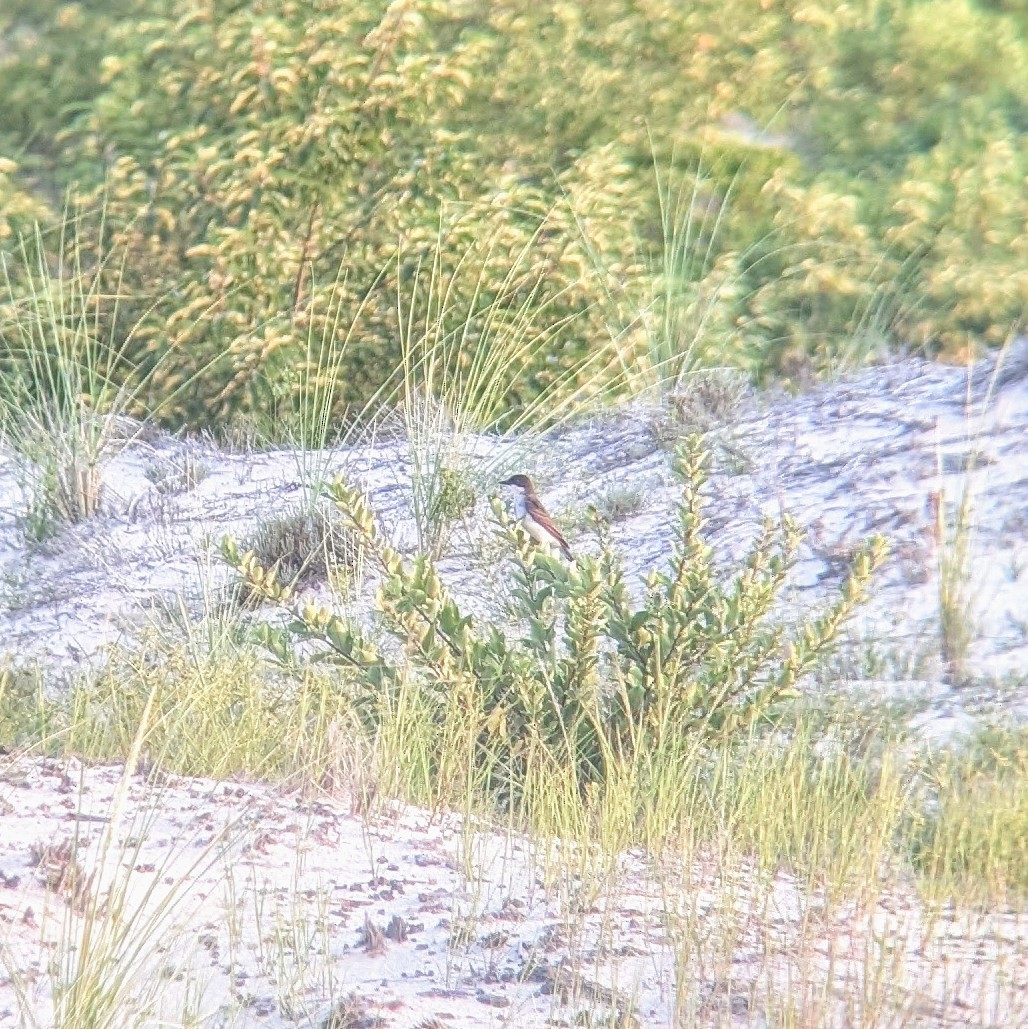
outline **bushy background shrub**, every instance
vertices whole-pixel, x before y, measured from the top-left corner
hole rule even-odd
[[[311,335],[353,330],[340,381],[340,405],[360,405],[379,390],[399,363],[400,314],[426,265],[437,265],[455,332],[475,334],[476,317],[528,296],[544,315],[545,336],[512,385],[511,404],[523,402],[562,374],[601,376],[616,386],[648,366],[658,377],[669,353],[766,374],[806,375],[905,342],[958,357],[1003,340],[1028,305],[1028,45],[1023,4],[886,0],[873,4],[700,0],[690,4],[609,0],[541,5],[528,0],[211,2],[9,3],[0,17],[0,246],[35,219],[58,219],[66,189],[88,210],[105,210],[105,233],[128,254],[120,285],[137,368],[164,358],[156,387],[166,393],[200,373],[172,410],[176,419],[207,420],[273,404],[289,411]]]

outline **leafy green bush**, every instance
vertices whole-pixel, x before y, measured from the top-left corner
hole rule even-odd
[[[376,604],[381,629],[389,644],[326,609],[305,606],[284,629],[264,628],[264,642],[280,659],[296,659],[295,643],[315,644],[320,659],[339,663],[355,683],[359,706],[373,726],[377,712],[413,686],[445,739],[456,719],[470,736],[469,757],[488,787],[506,796],[518,795],[530,770],[542,766],[571,773],[580,788],[607,780],[616,769],[690,737],[733,738],[794,693],[796,683],[834,638],[842,621],[861,600],[885,549],[879,538],[858,553],[839,598],[818,615],[789,626],[773,611],[801,535],[790,522],[766,525],[739,571],[728,580],[717,570],[711,549],[703,542],[702,491],[706,460],[695,438],[680,454],[679,469],[686,480],[669,571],[650,573],[643,603],[635,602],[616,559],[609,550],[570,566],[535,550],[527,538],[496,513],[515,547],[512,599],[515,616],[510,635],[465,613],[444,585],[431,558],[423,553],[408,564],[379,535],[366,497],[339,481],[332,490],[337,505],[363,540],[382,577]],[[254,590],[281,601],[281,588],[255,560],[227,540],[222,553]]]
[[[101,187],[111,219],[121,226],[135,275],[128,292],[148,296],[156,268],[175,293],[158,301],[140,329],[139,342],[154,354],[170,346],[177,357],[168,370],[171,384],[207,362],[216,362],[194,404],[240,410],[262,405],[292,386],[307,336],[358,324],[360,341],[347,356],[340,400],[361,403],[376,392],[400,361],[397,301],[423,264],[442,263],[452,280],[446,306],[463,330],[467,311],[493,312],[498,295],[533,291],[539,308],[555,305],[548,360],[552,371],[582,356],[582,337],[560,327],[568,315],[586,315],[592,299],[579,285],[584,257],[574,260],[570,213],[553,225],[552,200],[544,191],[498,174],[477,151],[472,134],[453,124],[452,113],[464,103],[486,42],[460,30],[461,20],[443,3],[326,5],[309,2],[268,11],[245,4],[217,14],[206,4],[183,4],[184,12],[127,27],[124,53],[107,61],[108,87],[83,125],[82,145],[119,153]]]
[[[6,0],[0,9],[0,93],[5,99],[0,115],[0,154],[19,155],[41,193],[59,195],[66,184],[79,181],[89,184],[102,174],[102,166],[90,153],[67,148],[65,134],[103,89],[103,60],[110,51],[113,34],[119,25],[168,6],[163,0]]]
[[[340,364],[338,410],[378,395],[400,364],[401,307],[411,308],[420,268],[435,264],[448,284],[442,326],[471,346],[500,308],[540,312],[540,345],[508,394],[515,408],[564,374],[594,375],[598,366],[624,388],[679,377],[685,365],[713,364],[799,378],[909,342],[955,357],[1004,340],[1027,306],[1028,45],[1022,11],[1010,4],[892,0],[871,5],[705,0],[690,3],[596,0],[544,6],[527,0],[457,6],[440,0],[262,3],[150,0],[144,5],[18,1],[1,18],[0,86],[8,100],[0,116],[0,238],[49,210],[64,188],[108,206],[110,222],[127,248],[123,314],[138,327],[130,355],[138,368],[167,355],[156,384],[167,393],[195,374],[197,387],[175,405],[175,417],[196,420],[293,404],[310,337],[349,335],[354,343]]]
[[[10,241],[17,236],[19,231],[28,229],[48,216],[46,205],[36,196],[19,186],[16,176],[18,169],[17,163],[11,159],[0,156],[0,248],[10,245]]]

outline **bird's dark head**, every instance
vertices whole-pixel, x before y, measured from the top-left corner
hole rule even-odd
[[[533,484],[527,475],[520,474],[516,474],[502,481],[501,485],[517,487],[530,494],[534,494]]]

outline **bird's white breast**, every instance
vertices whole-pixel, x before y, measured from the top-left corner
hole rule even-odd
[[[533,518],[529,514],[525,513],[521,520],[523,526],[525,530],[537,543],[544,544],[553,544],[555,541],[551,533]]]

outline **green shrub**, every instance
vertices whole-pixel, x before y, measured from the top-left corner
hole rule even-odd
[[[800,379],[912,343],[956,357],[1003,340],[1028,306],[1026,273],[1028,54],[1022,14],[1010,5],[894,0],[869,5],[701,0],[691,4],[593,0],[550,7],[525,0],[456,6],[438,0],[213,4],[196,0],[68,4],[19,0],[0,14],[0,87],[7,99],[0,120],[0,239],[46,213],[64,188],[105,204],[128,255],[122,316],[133,325],[132,365],[146,369],[166,355],[154,385],[167,394],[195,375],[196,389],[180,394],[168,417],[196,421],[294,407],[312,336],[354,340],[340,365],[336,414],[380,396],[401,363],[402,316],[423,267],[437,264],[447,290],[441,325],[470,348],[483,333],[497,335],[496,310],[539,312],[540,344],[507,393],[510,407],[524,405],[562,375],[606,372],[621,389],[675,380],[696,365],[733,366]]]
[[[713,552],[703,541],[702,501],[705,459],[695,438],[683,449],[678,467],[686,480],[669,571],[649,574],[644,602],[636,604],[615,557],[609,551],[569,566],[537,550],[496,512],[515,547],[512,600],[515,616],[510,635],[464,612],[442,582],[432,559],[423,553],[408,564],[379,535],[366,497],[339,481],[333,489],[334,500],[364,542],[382,577],[376,603],[380,629],[391,645],[328,610],[305,606],[284,629],[265,628],[264,641],[278,657],[295,659],[295,642],[316,643],[322,660],[335,660],[358,685],[360,709],[373,726],[377,711],[413,686],[446,740],[456,724],[469,734],[467,753],[482,785],[507,797],[518,796],[528,775],[550,767],[557,776],[570,772],[580,789],[606,781],[619,768],[693,737],[726,739],[747,731],[776,705],[794,694],[795,685],[832,641],[842,621],[860,601],[885,549],[877,539],[858,554],[839,598],[820,614],[789,626],[774,611],[800,536],[793,524],[766,525],[739,571],[728,580],[716,569]],[[281,601],[281,589],[260,565],[228,540],[222,553],[254,589]]]
[[[126,25],[122,52],[106,62],[107,87],[84,124],[82,146],[113,149],[119,154],[101,188],[131,254],[140,292],[152,293],[152,269],[176,292],[158,303],[139,331],[140,346],[152,354],[173,346],[176,359],[167,370],[168,385],[218,357],[187,416],[212,405],[224,412],[261,406],[291,386],[309,334],[322,335],[330,321],[360,326],[361,343],[347,357],[339,402],[363,403],[376,392],[399,362],[397,301],[422,264],[442,262],[454,278],[447,307],[491,312],[499,292],[535,291],[540,307],[562,300],[552,322],[559,327],[565,314],[586,315],[593,299],[579,286],[584,258],[573,259],[572,214],[554,215],[552,196],[493,167],[451,113],[463,106],[488,41],[467,31],[445,3],[386,6],[366,1],[341,8],[307,1],[271,12],[245,4],[216,15],[207,4],[187,3],[172,16]],[[550,367],[562,367],[582,354],[581,334],[557,330],[549,344]],[[531,262],[520,259],[527,246],[534,251]]]
[[[136,21],[168,5],[162,0],[6,0],[0,9],[0,94],[5,98],[0,115],[0,154],[18,155],[42,196],[60,195],[64,187],[77,181],[87,185],[102,175],[102,157],[84,150],[66,146],[68,130],[104,88],[103,63],[119,25],[129,19]]]
[[[20,231],[30,230],[33,224],[48,217],[49,212],[44,202],[30,191],[20,186],[17,179],[18,165],[15,161],[0,155],[0,257]]]

